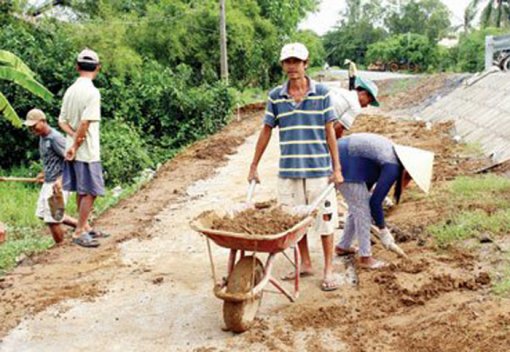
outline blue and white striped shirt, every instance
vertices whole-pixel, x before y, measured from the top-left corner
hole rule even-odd
[[[279,126],[280,152],[279,176],[283,178],[309,178],[329,176],[331,172],[331,162],[329,150],[326,139],[325,124],[337,119],[331,100],[329,90],[325,85],[319,84],[307,77],[309,81],[309,90],[303,100],[297,105],[288,92],[288,81],[282,86],[274,88],[269,94],[264,120],[264,123],[273,128]]]

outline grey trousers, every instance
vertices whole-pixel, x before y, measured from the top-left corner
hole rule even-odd
[[[359,246],[359,255],[364,257],[371,256],[370,227],[371,225],[370,197],[371,195],[365,183],[361,183],[347,182],[340,185],[339,189],[345,200],[348,206],[348,212],[342,236],[337,246],[343,249],[348,249],[351,245],[355,235],[357,235]]]

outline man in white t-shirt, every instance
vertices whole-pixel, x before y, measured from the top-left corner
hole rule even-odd
[[[76,67],[80,77],[66,90],[63,100],[59,121],[59,126],[67,133],[65,163],[63,173],[63,190],[76,192],[79,217],[77,226],[73,236],[73,242],[83,247],[96,247],[100,245],[94,237],[98,233],[88,231],[88,220],[96,197],[104,195],[104,186],[103,173],[100,156],[100,134],[99,129],[101,117],[100,108],[100,93],[93,83],[100,70],[100,63],[98,55],[90,49],[85,49],[78,55]]]

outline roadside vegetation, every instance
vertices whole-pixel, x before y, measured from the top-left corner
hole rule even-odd
[[[399,70],[415,70],[421,72],[476,72],[484,69],[485,35],[500,35],[510,32],[510,2],[497,0],[484,2],[473,0],[466,9],[463,27],[452,27],[449,11],[444,2],[437,0],[417,0],[397,2],[393,1],[382,2],[375,0],[366,1],[348,0],[342,19],[337,27],[325,34],[324,43],[326,55],[325,59],[329,64],[342,66],[345,59],[353,60],[361,67],[369,67],[375,64],[374,68],[389,69],[389,63],[396,63]],[[455,46],[440,46],[440,41],[445,38],[459,40]],[[475,29],[474,22],[480,14],[480,27]]]
[[[444,211],[441,222],[426,227],[426,232],[432,236],[440,250],[445,250],[458,247],[465,248],[469,240],[476,239],[476,243],[485,242],[496,243],[509,235],[510,223],[510,179],[506,177],[492,174],[481,176],[463,176],[447,183],[434,192],[431,201],[440,206]],[[503,296],[510,296],[510,254],[506,247],[502,248],[498,245],[499,250],[497,255],[502,265],[492,267],[493,286],[492,290],[495,294]],[[477,244],[472,250],[480,248]]]

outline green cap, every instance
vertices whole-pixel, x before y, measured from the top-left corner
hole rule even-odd
[[[374,82],[370,80],[362,78],[358,76],[357,76],[355,80],[355,88],[360,88],[365,90],[373,97],[373,101],[369,104],[375,106],[380,106],[380,104],[377,99],[378,92],[378,88]]]

